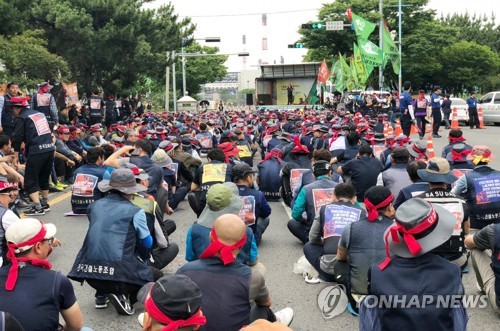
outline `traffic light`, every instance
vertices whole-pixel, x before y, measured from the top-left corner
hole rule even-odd
[[[288,48],[304,48],[304,43],[296,43],[292,44],[290,44],[289,43]]]
[[[312,23],[302,24],[302,29],[322,29],[326,26],[321,22],[316,22]]]

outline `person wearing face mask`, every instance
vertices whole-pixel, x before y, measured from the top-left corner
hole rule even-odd
[[[254,183],[257,171],[252,169],[247,163],[241,163],[233,167],[233,180],[238,187],[240,197],[244,200],[245,214],[245,223],[253,230],[257,246],[260,242],[263,234],[269,224],[269,217],[271,213],[271,208],[267,202],[263,193],[254,188]]]
[[[37,219],[27,218],[18,221],[11,225],[5,233],[8,250],[7,257],[13,264],[0,267],[0,310],[7,312],[16,318],[25,330],[56,330],[61,327],[59,323],[59,314],[61,314],[66,324],[62,329],[66,330],[80,330],[83,326],[83,318],[70,280],[59,272],[50,270],[52,266],[47,260],[54,247],[60,244],[54,237],[56,233],[56,227],[52,224],[44,224]]]

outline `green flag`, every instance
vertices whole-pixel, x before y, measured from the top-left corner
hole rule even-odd
[[[398,75],[400,70],[400,65],[399,50],[392,39],[390,34],[387,29],[383,29],[383,42],[384,64],[384,68],[389,60],[392,62],[393,71]]]
[[[361,50],[362,58],[366,68],[367,68],[367,72],[371,72],[372,69],[382,64],[383,60],[383,54],[381,49],[376,45],[370,41],[366,40],[358,40],[360,49]]]
[[[362,58],[361,52],[355,42],[354,45],[354,63],[356,67],[357,76],[357,80],[360,85],[360,86],[364,86],[365,82],[367,81],[368,77],[367,71]]]
[[[316,104],[319,102],[321,94],[321,84],[319,81],[315,80],[313,83],[309,93],[306,99],[306,103],[312,105]],[[319,92],[319,97],[318,95]]]
[[[352,15],[352,23],[356,34],[359,40],[367,40],[369,35],[375,30],[376,26],[376,24],[370,22],[357,15],[353,14]]]
[[[339,59],[342,75],[342,77],[344,88],[348,88],[346,89],[351,90],[355,89],[355,83],[353,79],[352,74],[351,68],[347,63],[345,59],[342,55],[339,55]]]
[[[332,64],[330,80],[332,84],[334,84],[338,73],[339,68],[340,70],[340,66],[339,59]]]
[[[355,64],[354,58],[355,57],[351,56],[350,61],[350,66],[352,81],[353,81],[356,88],[358,88],[360,87],[360,83],[358,80],[358,76]]]

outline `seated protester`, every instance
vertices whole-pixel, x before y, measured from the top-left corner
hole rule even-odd
[[[125,146],[121,148],[104,161],[104,166],[110,166],[116,168],[125,163],[133,163],[139,168],[145,170],[151,178],[147,191],[147,193],[156,197],[159,186],[163,183],[163,172],[162,168],[158,166],[149,158],[152,153],[152,148],[150,143],[145,140],[139,140],[132,146]],[[131,157],[125,157],[119,158],[124,154],[126,154],[130,152]]]
[[[207,323],[203,329],[208,331],[229,330],[237,330],[257,319],[263,318],[273,322],[277,321],[287,326],[291,323],[293,316],[293,310],[286,308],[274,314],[270,307],[272,302],[262,274],[255,268],[251,268],[235,259],[239,252],[245,245],[247,237],[247,228],[242,220],[237,215],[221,215],[214,222],[210,234],[210,244],[197,261],[189,262],[180,268],[176,274],[187,276],[200,287],[203,294],[202,301],[203,312],[207,319]],[[252,308],[251,302],[255,303]]]
[[[304,186],[314,182],[314,178],[312,174],[312,170],[307,170],[309,171],[304,172],[298,181],[298,183],[295,187],[292,193],[293,200],[291,204],[292,208],[296,198],[300,191]],[[330,152],[324,149],[322,150],[318,150],[314,151],[312,156],[311,165],[313,166],[315,162],[320,161],[325,161],[330,163],[332,158]],[[331,180],[337,183],[342,183],[343,181],[342,177],[338,174],[332,172],[331,176]]]
[[[393,205],[394,197],[388,188],[378,186],[374,186],[365,192],[365,202],[367,214],[366,218],[360,217],[359,221],[349,223],[343,228],[337,252],[337,262],[334,268],[337,282],[343,284],[346,288],[350,306],[349,309],[357,313],[357,304],[364,295],[368,294],[368,281],[367,274],[371,265],[382,261],[385,255],[384,234],[393,223],[395,212]]]
[[[468,149],[466,145],[461,143],[456,143],[458,144],[454,144],[449,153],[445,157],[448,161],[452,170],[456,169],[459,170],[467,170],[461,173],[466,173],[470,169],[474,169],[474,165],[469,159],[468,161],[467,156],[471,153],[471,149]]]
[[[489,224],[477,232],[473,235],[468,235],[465,239],[465,246],[470,250],[472,263],[475,273],[478,286],[483,293],[487,295],[491,306],[496,313],[500,315],[500,259],[498,258],[500,255],[500,224]]]
[[[334,124],[331,128],[332,132],[332,136],[329,138],[328,143],[328,149],[330,152],[332,157],[336,157],[342,153],[346,148],[347,142],[345,135],[342,132],[342,126],[339,124]]]
[[[237,141],[234,143],[235,147],[239,150],[238,158],[243,162],[247,163],[251,168],[253,165],[253,156],[252,147],[248,140],[246,138],[244,133],[241,129],[237,128],[234,131],[235,136],[237,137]]]
[[[356,158],[359,152],[360,144],[360,135],[356,132],[351,132],[347,134],[346,139],[347,145],[345,150],[341,152],[338,156],[332,159],[332,163],[337,163],[340,165],[347,163],[347,162]]]
[[[263,193],[254,188],[255,173],[258,173],[245,163],[241,163],[233,167],[233,182],[235,182],[238,187],[240,199],[241,197],[244,202],[244,206],[245,224],[251,228],[255,237],[256,244],[259,245],[263,235],[269,224],[269,219],[271,212],[271,208],[267,202]]]
[[[334,203],[321,207],[319,214],[314,220],[313,224],[309,233],[309,241],[304,246],[304,254],[306,258],[319,274],[319,277],[306,277],[305,281],[310,284],[314,284],[322,282],[336,282],[336,279],[331,268],[335,262],[337,254],[337,249],[344,227],[348,224],[366,218],[366,213],[364,209],[356,205],[356,191],[352,184],[341,183],[334,187]]]
[[[379,174],[376,185],[380,186],[384,186],[388,188],[394,196],[398,195],[402,188],[412,184],[412,182],[406,170],[409,160],[409,153],[407,149],[401,148],[395,148],[391,155],[391,167]]]
[[[420,161],[427,162],[429,158],[427,154],[427,145],[426,141],[415,141],[406,147],[410,154],[410,162],[416,161]]]
[[[456,216],[457,221],[453,233],[448,241],[433,250],[435,253],[440,255],[449,261],[459,266],[463,270],[466,268],[468,260],[468,254],[464,244],[465,235],[468,235],[470,229],[468,209],[465,200],[460,197],[454,195],[448,188],[457,178],[450,169],[449,164],[445,158],[436,157],[430,159],[426,169],[420,169],[417,171],[420,178],[429,183],[429,191],[417,196],[435,205],[437,204]]]
[[[225,156],[225,163],[229,164],[233,166],[238,163],[242,162],[239,158],[239,152],[240,152],[238,148],[236,148],[232,142],[226,142],[224,143],[219,143],[218,148],[218,149],[222,150]]]
[[[184,152],[181,142],[182,141],[176,140],[172,142],[176,144],[175,146],[174,146],[172,151],[169,153],[172,158],[177,160],[183,164],[188,170],[196,169],[202,165],[202,160],[199,158],[194,157],[192,154]]]
[[[63,160],[58,158],[55,159],[54,164],[57,176],[59,182],[68,182],[68,179],[72,178],[73,176],[74,167],[78,166],[82,160],[82,157],[78,154],[70,149],[66,144],[69,139],[70,133],[69,128],[65,126],[59,126],[57,130],[57,135],[55,135],[55,143],[56,151],[61,154],[73,161],[76,164],[71,166]]]
[[[96,308],[105,308],[110,300],[119,315],[133,315],[135,311],[133,306],[137,300],[136,296],[141,287],[145,284],[161,277],[163,274],[140,259],[139,253],[136,248],[140,244],[145,249],[152,249],[153,240],[147,225],[145,211],[131,203],[134,193],[146,191],[147,187],[137,184],[132,170],[123,168],[114,170],[109,180],[104,180],[98,183],[99,189],[104,192],[111,191],[108,195],[92,203],[88,208],[89,228],[82,246],[76,258],[68,277],[73,280],[83,283],[85,281],[96,290]]]
[[[90,143],[90,138],[93,137],[97,140],[98,145],[105,145],[109,143],[104,139],[102,135],[103,127],[99,124],[95,124],[90,126],[87,133],[87,137],[84,139],[84,143],[88,145],[92,145]]]
[[[73,126],[71,126],[67,129],[69,129],[69,138],[66,140],[63,139],[65,144],[68,148],[82,157],[86,156],[86,152],[81,145],[79,141],[75,139],[76,132],[78,129]]]
[[[87,158],[87,163],[76,169],[74,173],[74,183],[72,186],[71,204],[73,213],[78,214],[86,214],[88,206],[93,202],[99,199],[103,196],[102,192],[98,189],[97,184],[102,180],[107,168],[102,167],[104,160],[104,149],[101,147],[94,147],[88,151]]]
[[[9,175],[4,176],[0,174],[0,266],[2,266],[4,262],[4,257],[7,252],[7,243],[5,237],[5,231],[13,224],[20,219],[18,215],[9,209],[9,205],[14,202],[18,194],[18,181],[13,176]]]
[[[77,130],[75,132],[75,136],[76,138],[74,139],[75,143],[79,144],[85,151],[88,151],[90,148],[95,147],[90,145],[88,140],[86,139],[87,137],[85,130],[86,129],[82,126],[78,127],[78,125],[76,126]]]
[[[185,257],[187,261],[193,261],[199,259],[204,250],[209,246],[209,234],[213,226],[214,221],[220,216],[227,214],[239,215],[243,205],[243,200],[239,198],[237,186],[233,183],[228,182],[223,184],[216,184],[211,187],[207,193],[207,204],[197,221],[188,229],[186,243],[186,255]],[[253,231],[247,226],[247,239],[245,245],[238,254],[237,260],[244,264],[253,265],[257,265],[258,254],[258,250]]]
[[[52,224],[44,224],[38,220],[30,218],[26,218],[12,224],[5,233],[8,250],[7,257],[12,264],[3,266],[0,270],[0,282],[6,285],[0,286],[0,310],[8,312],[17,319],[25,330],[57,330],[59,326],[59,314],[61,314],[66,324],[63,330],[80,330],[83,326],[83,319],[72,284],[67,277],[58,272],[50,270],[52,266],[47,260],[53,248],[61,244],[54,237],[56,233],[56,227]]]
[[[191,188],[191,184],[198,168],[196,168],[196,171],[191,171],[195,168],[189,169],[187,168],[184,163],[177,159],[173,157],[174,155],[175,149],[178,145],[178,143],[174,143],[168,140],[160,142],[158,149],[164,150],[167,154],[172,159],[174,170],[176,170],[177,176],[178,187],[185,187],[189,189]]]
[[[201,148],[201,152],[205,154],[210,150],[216,147],[217,145],[217,140],[216,136],[211,133],[208,129],[207,124],[202,122],[199,125],[200,132],[196,135],[196,139],[200,142]]]
[[[413,161],[408,164],[406,168],[409,177],[412,182],[413,183],[403,188],[399,193],[394,203],[395,210],[399,208],[398,207],[406,201],[430,190],[428,183],[420,178],[418,174],[418,169],[425,169],[427,165],[424,161]]]
[[[358,201],[363,202],[365,193],[369,188],[376,185],[378,176],[383,171],[383,167],[379,160],[373,157],[373,152],[370,146],[362,145],[359,149],[359,157],[346,163],[338,168],[337,171],[340,175],[349,175],[352,183],[355,187]]]
[[[199,154],[197,149],[193,146],[193,144],[192,140],[188,137],[184,137],[181,141],[182,151],[188,154],[202,162],[202,160]],[[200,165],[195,165],[193,164],[194,167],[198,167]]]
[[[138,139],[138,134],[136,130],[132,129],[127,129],[124,135],[124,144],[127,145],[134,145],[134,144]]]
[[[232,181],[232,165],[226,163],[226,157],[223,151],[216,147],[207,153],[207,158],[208,162],[199,168],[194,177],[191,186],[191,191],[195,192],[199,191],[199,197],[196,199],[198,203],[193,203],[192,198],[190,201],[190,205],[194,212],[199,216],[204,209],[206,204],[206,194],[212,185],[219,183],[230,182]]]
[[[386,244],[387,256],[383,263],[371,267],[368,274],[369,284],[369,295],[360,305],[360,330],[368,330],[372,331],[387,330],[465,330],[468,319],[466,310],[462,304],[442,305],[436,296],[453,297],[455,303],[462,302],[461,298],[464,294],[460,268],[434,253],[434,249],[448,241],[456,224],[456,217],[439,206],[418,198],[407,200],[396,212],[395,223],[385,232],[384,239]],[[390,303],[367,306],[372,300],[383,300],[391,297]],[[426,301],[425,310],[421,307],[424,297],[430,294],[435,298],[430,303]]]
[[[138,319],[143,331],[172,330],[197,330],[202,326],[206,324],[206,318],[203,314],[201,307],[202,293],[199,287],[187,277],[182,275],[171,275],[162,277],[154,283],[149,283],[142,288],[138,295],[139,302],[143,303],[145,308],[145,312],[140,314]]]
[[[328,137],[329,127],[324,125],[323,125],[317,128],[314,132],[314,137],[312,141],[312,144],[313,150],[327,149],[328,151],[328,142],[329,142]]]
[[[149,264],[160,270],[167,266],[177,255],[179,251],[177,244],[170,242],[169,237],[176,229],[176,223],[172,220],[164,220],[164,214],[153,197],[144,192],[136,192],[130,201],[135,205],[141,208],[146,214],[147,225],[152,238],[152,245],[151,249],[145,248],[141,245],[137,245],[137,249],[142,258]],[[134,173],[137,184],[148,187],[149,175],[143,169],[139,169],[134,164],[126,164],[123,166],[129,169]]]
[[[334,188],[338,183],[331,180],[331,165],[325,161],[317,161],[313,166],[313,175],[315,179],[314,182],[303,187],[298,195],[292,210],[292,219],[288,221],[287,227],[291,233],[305,244],[309,239],[309,231],[316,215],[316,212],[320,210],[321,206],[326,205],[333,202],[334,193]],[[306,217],[304,220],[303,213],[306,212]]]
[[[170,207],[174,210],[178,208],[179,203],[184,200],[189,191],[189,190],[186,186],[177,187],[178,172],[176,170],[177,164],[174,164],[171,159],[164,150],[158,149],[153,153],[152,160],[158,166],[162,167],[163,173],[163,178],[164,182],[168,185],[168,203]]]
[[[304,145],[300,144],[298,137],[294,137],[294,142],[295,146],[292,151],[289,153],[291,160],[284,165],[281,171],[281,192],[284,203],[288,206],[291,206],[292,197],[292,193],[301,175],[311,169],[311,160],[309,156],[309,149]]]
[[[444,147],[443,148],[441,156],[445,159],[449,152],[450,153],[453,148],[454,145],[459,144],[463,144],[465,145],[465,149],[470,150],[472,149],[472,146],[468,145],[469,144],[463,143],[467,140],[463,137],[463,131],[460,129],[453,129],[449,131],[448,140],[449,144]]]
[[[380,156],[381,163],[384,165],[384,170],[387,170],[391,165],[392,151],[398,148],[406,148],[410,141],[410,140],[406,135],[402,134],[400,134],[391,141],[392,140],[389,140],[389,144],[386,149]]]
[[[280,189],[281,181],[280,174],[281,170],[285,164],[281,158],[281,151],[277,149],[273,149],[271,152],[267,153],[265,157],[257,166],[259,173],[257,178],[257,182],[259,185],[259,189],[264,195],[267,201],[280,201]]]

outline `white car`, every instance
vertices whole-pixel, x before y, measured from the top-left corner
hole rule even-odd
[[[468,120],[469,118],[467,110],[467,105],[466,101],[460,98],[449,97],[452,103],[451,102],[451,107],[452,111],[450,115],[450,124],[453,119],[453,109],[456,108],[457,110],[457,117],[459,122],[462,122],[468,125]],[[444,115],[441,109],[441,113],[443,119]],[[442,123],[444,126],[444,121]]]
[[[494,92],[490,92],[484,95],[478,102],[478,108],[482,108],[483,114],[483,118],[484,122],[493,122],[495,125],[500,126],[500,91],[496,91]]]

